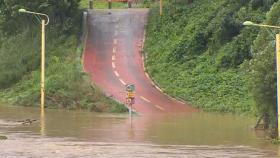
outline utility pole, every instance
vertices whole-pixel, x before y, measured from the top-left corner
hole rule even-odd
[[[160,16],[162,16],[163,10],[163,0],[160,0]]]

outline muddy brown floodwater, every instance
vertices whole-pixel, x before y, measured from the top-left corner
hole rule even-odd
[[[228,114],[198,113],[187,114],[134,116],[131,122],[127,114],[98,114],[89,112],[56,110],[46,110],[44,118],[40,120],[40,110],[36,108],[29,108],[5,106],[0,106],[0,135],[5,135],[9,138],[6,140],[0,140],[0,157],[14,158],[15,157],[44,157],[48,158],[59,157],[105,157],[120,157],[124,158],[145,157],[150,158],[179,157],[216,157],[237,157],[279,157],[279,147],[270,143],[265,137],[264,133],[260,131],[257,132],[252,129],[256,120],[253,118]],[[29,125],[25,125],[18,121],[27,119],[38,120]]]

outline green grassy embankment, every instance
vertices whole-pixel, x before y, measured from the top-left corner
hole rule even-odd
[[[256,100],[252,91],[252,83],[254,79],[250,71],[249,61],[253,58],[252,46],[254,41],[258,35],[259,29],[255,27],[242,27],[242,22],[249,20],[261,23],[266,19],[266,15],[274,1],[262,3],[252,0],[243,1],[241,0],[222,0],[209,2],[208,0],[195,0],[192,4],[188,5],[185,0],[174,1],[166,2],[164,8],[164,13],[161,18],[158,14],[159,10],[158,5],[154,5],[151,9],[148,22],[145,48],[146,58],[146,67],[148,72],[156,83],[167,93],[172,96],[183,99],[192,105],[207,111],[229,112],[236,113],[251,113],[256,110],[255,105]]]
[[[81,17],[77,16],[76,22],[71,23],[71,29],[64,30],[61,26],[54,25],[52,22],[47,26],[46,35],[46,82],[45,86],[46,100],[46,106],[49,108],[84,109],[99,112],[123,112],[127,110],[124,106],[107,97],[96,87],[91,83],[89,77],[83,72],[81,62],[81,54],[83,50],[84,44],[79,41],[81,30]],[[16,30],[11,33],[7,33],[2,30],[0,32],[0,75],[0,102],[8,104],[39,107],[40,101],[40,29],[39,25],[35,18],[22,15],[23,23],[19,24],[23,29]],[[24,23],[25,22],[24,18],[30,20],[31,24]]]

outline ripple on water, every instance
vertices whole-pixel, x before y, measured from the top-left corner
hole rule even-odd
[[[261,158],[265,157],[268,158],[277,157],[275,153],[270,151],[260,150],[252,148],[245,146],[210,146],[204,145],[200,146],[192,145],[157,145],[151,144],[129,143],[115,143],[93,142],[72,141],[67,139],[39,137],[20,138],[16,136],[11,135],[8,140],[4,140],[0,141],[1,156],[10,158],[17,157],[47,157],[45,158],[54,157],[66,158],[71,157],[83,157],[106,158],[118,157],[127,158],[141,157],[144,158],[182,158],[189,157],[187,158],[208,157],[222,158],[229,157],[246,157]]]

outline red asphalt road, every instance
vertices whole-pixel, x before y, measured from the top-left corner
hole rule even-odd
[[[124,103],[126,95],[125,90],[125,84],[135,84],[136,88],[136,101],[133,107],[135,111],[142,114],[157,113],[191,112],[197,111],[197,110],[183,103],[170,98],[155,88],[151,83],[150,79],[145,75],[141,53],[143,42],[145,26],[148,14],[148,9],[126,9],[122,10],[99,10],[91,11],[89,17],[89,31],[83,61],[84,59],[84,69],[95,83],[98,86],[108,95],[119,101]]]

